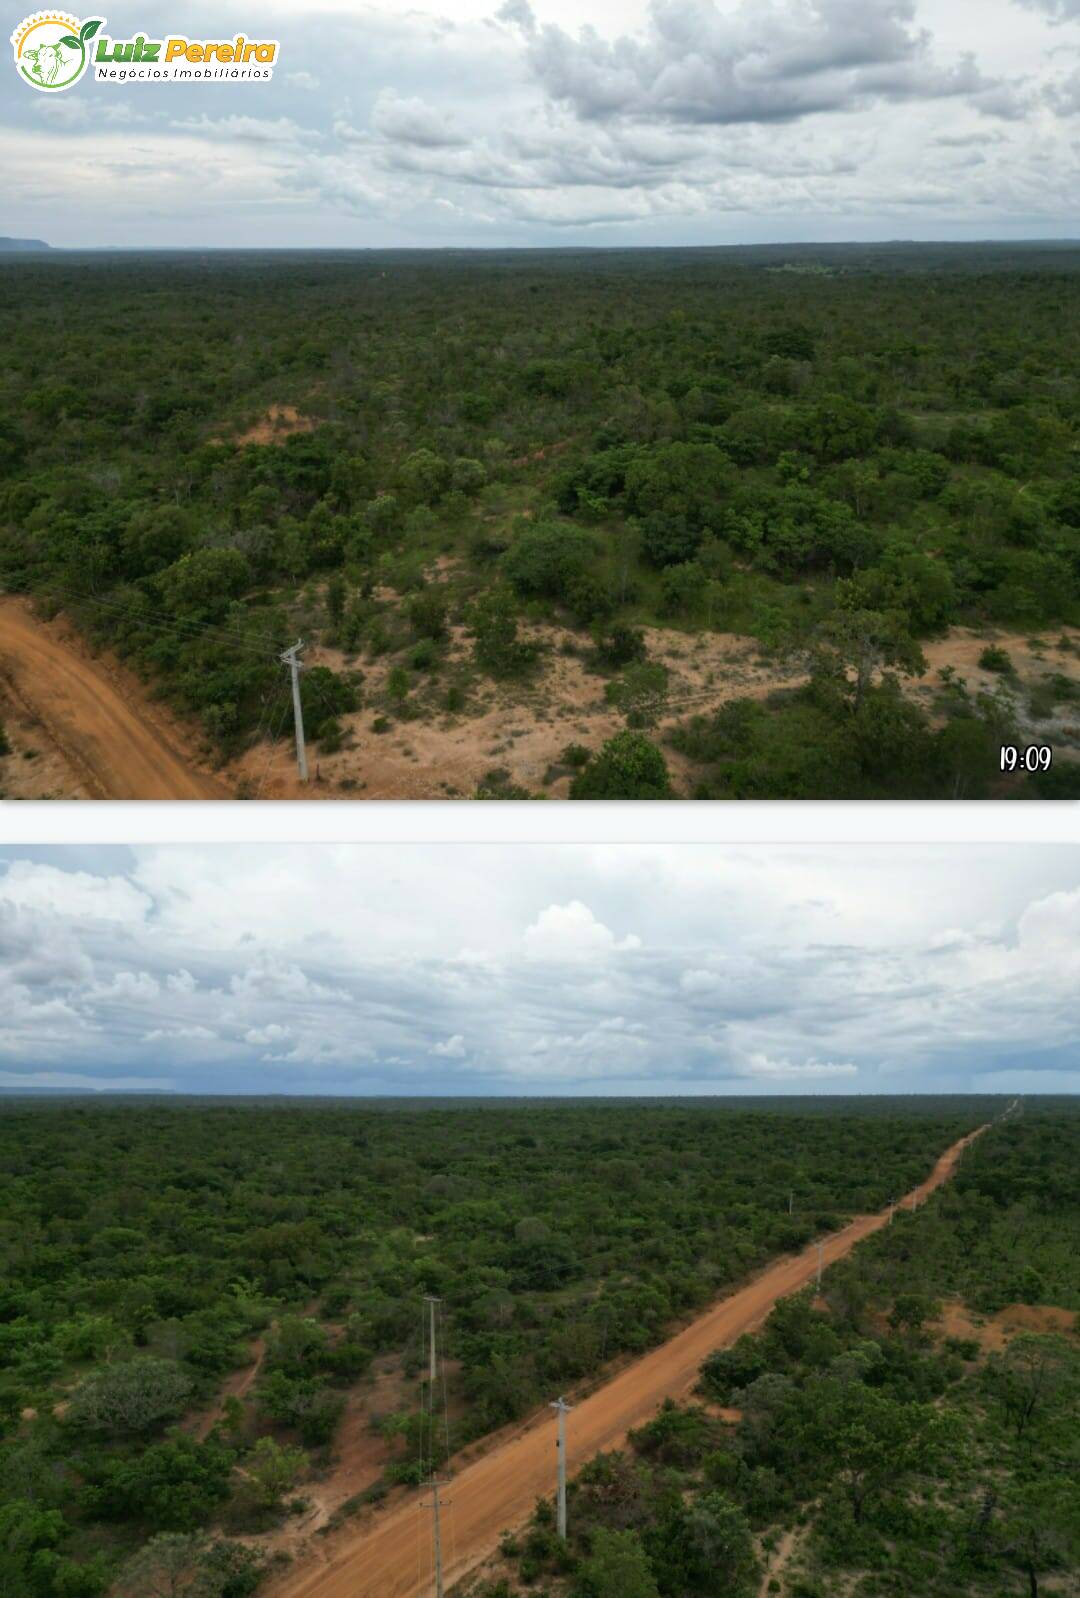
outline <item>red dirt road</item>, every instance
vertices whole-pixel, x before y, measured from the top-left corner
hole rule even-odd
[[[702,1362],[717,1348],[760,1326],[778,1299],[798,1291],[814,1278],[817,1267],[816,1244],[798,1256],[781,1261],[581,1401],[567,1420],[567,1463],[572,1472],[598,1452],[620,1446],[629,1430],[650,1419],[664,1399],[685,1397],[696,1383]],[[495,1550],[503,1532],[523,1523],[539,1497],[552,1491],[556,1469],[554,1418],[543,1413],[507,1441],[461,1470],[444,1491],[444,1571],[448,1585],[465,1575]],[[431,1514],[420,1505],[430,1503],[430,1492],[391,1511],[329,1554],[327,1564],[292,1570],[273,1585],[272,1592],[292,1598],[421,1598],[432,1590],[430,1572]],[[889,1212],[861,1217],[823,1242],[826,1265],[846,1255],[856,1243],[889,1222]],[[949,1178],[965,1146],[985,1128],[980,1128],[942,1154],[929,1177],[905,1201],[925,1196]]]
[[[255,1339],[252,1349],[253,1358],[252,1363],[231,1374],[225,1382],[213,1406],[207,1411],[190,1418],[181,1424],[181,1429],[192,1432],[199,1441],[205,1441],[214,1427],[224,1416],[226,1400],[230,1397],[244,1398],[251,1389],[261,1370],[266,1351],[265,1339],[260,1337]]]
[[[107,670],[54,627],[35,618],[20,600],[0,600],[0,669],[16,698],[36,717],[94,797],[113,800],[174,800],[223,799],[232,797],[224,785],[196,767],[169,739],[165,732]]]

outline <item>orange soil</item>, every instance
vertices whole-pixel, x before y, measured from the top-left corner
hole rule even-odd
[[[305,788],[298,780],[291,741],[282,740],[271,753],[265,745],[252,749],[229,769],[237,779],[265,798],[361,797],[371,799],[471,797],[489,770],[505,767],[516,785],[557,798],[567,797],[571,780],[568,774],[545,784],[545,777],[570,742],[595,747],[624,727],[624,717],[604,699],[605,679],[587,670],[582,658],[560,653],[563,642],[581,643],[581,636],[551,624],[522,630],[547,648],[536,681],[523,685],[485,685],[475,692],[469,714],[395,723],[386,735],[371,729],[394,659],[363,660],[365,709],[340,719],[351,745],[332,757],[309,751],[312,782]],[[660,732],[699,709],[706,710],[735,697],[763,697],[779,688],[796,686],[803,678],[759,662],[757,641],[734,634],[689,635],[671,629],[645,628],[649,657],[668,666],[671,709],[658,723]],[[306,652],[307,661],[341,671],[354,664],[338,651],[317,645]],[[665,752],[677,787],[689,787],[692,765],[671,750]],[[454,628],[449,649],[451,659],[464,657],[471,647],[464,629]],[[343,778],[353,786],[340,789]]]
[[[313,431],[317,424],[313,419],[302,415],[294,406],[274,404],[268,407],[263,419],[241,434],[235,436],[233,442],[238,445],[276,443],[293,433]]]
[[[1080,748],[1080,710],[1075,703],[1058,705],[1050,718],[1034,721],[1027,712],[1026,694],[1048,676],[1059,674],[1080,683],[1080,631],[1056,626],[1046,630],[1042,647],[1031,648],[1031,634],[978,633],[969,629],[954,628],[943,638],[924,643],[922,648],[929,667],[925,676],[907,683],[908,696],[922,701],[931,700],[941,685],[937,672],[950,665],[971,693],[991,693],[1001,688],[1015,701],[1019,735],[1024,742],[1052,745],[1056,756],[1064,747]],[[979,666],[979,657],[989,644],[1007,651],[1019,682],[1019,690],[1010,681]],[[1056,643],[1063,636],[1073,644],[1072,652],[1057,649]]]
[[[93,657],[67,622],[40,622],[20,600],[0,601],[0,666],[40,755],[30,763],[17,757],[25,735],[15,727],[16,754],[0,765],[0,789],[12,797],[229,798],[235,785],[260,798],[434,799],[472,796],[489,770],[503,767],[517,786],[558,799],[568,796],[570,775],[544,780],[569,742],[594,748],[623,727],[623,717],[604,700],[604,679],[589,672],[580,657],[561,653],[562,644],[582,640],[564,628],[548,625],[530,631],[548,649],[535,682],[523,686],[485,685],[477,690],[468,716],[425,715],[378,735],[371,728],[393,660],[363,661],[365,709],[341,719],[348,746],[328,757],[312,746],[308,760],[313,780],[302,786],[297,776],[291,737],[256,746],[230,765],[224,782],[199,765],[188,730],[151,701],[144,685],[107,655]],[[803,673],[761,661],[756,641],[742,635],[646,628],[649,655],[669,668],[669,711],[658,722],[658,735],[695,712],[707,712],[734,698],[761,698],[804,681]],[[948,637],[926,646],[929,673],[904,685],[913,699],[932,699],[940,665],[953,664],[972,690],[991,689],[1001,680],[976,666],[987,639],[957,628]],[[1080,650],[1033,652],[1021,635],[998,635],[992,641],[1008,650],[1026,686],[1054,671],[1080,682]],[[1052,721],[1022,726],[1028,741],[1080,745],[1076,709],[1067,706]],[[682,755],[666,750],[676,792],[689,792],[694,769]],[[355,663],[333,649],[313,645],[305,659],[340,671]],[[460,659],[470,649],[465,629],[455,628],[448,653]],[[1080,647],[1080,631],[1065,632]]]
[[[941,1335],[973,1340],[977,1342],[984,1352],[1001,1352],[1012,1338],[1023,1333],[1048,1334],[1052,1333],[1069,1334],[1077,1330],[1077,1313],[1060,1307],[1017,1304],[1007,1306],[990,1318],[976,1320],[965,1305],[957,1301],[946,1301],[939,1324]]]
[[[296,1494],[307,1502],[306,1510],[268,1533],[247,1535],[239,1539],[265,1556],[286,1553],[292,1558],[300,1557],[309,1538],[327,1525],[338,1511],[350,1500],[378,1482],[393,1459],[401,1456],[402,1444],[398,1438],[386,1439],[373,1429],[373,1422],[378,1418],[408,1407],[413,1384],[406,1379],[395,1356],[375,1361],[369,1382],[349,1394],[343,1419],[334,1436],[332,1463],[328,1470],[298,1487]]]
[[[665,1398],[684,1399],[695,1387],[702,1362],[718,1347],[761,1325],[778,1299],[801,1289],[816,1275],[818,1256],[815,1244],[798,1256],[777,1261],[746,1287],[720,1302],[665,1343],[622,1371],[577,1404],[568,1423],[568,1454],[571,1467],[624,1442],[628,1431],[647,1420]],[[462,1468],[445,1491],[444,1567],[448,1585],[466,1575],[491,1554],[504,1532],[524,1522],[538,1498],[551,1490],[555,1467],[554,1426],[546,1409],[508,1439]],[[269,1591],[292,1598],[417,1598],[430,1591],[431,1515],[422,1507],[431,1501],[429,1493],[389,1509],[363,1529],[349,1529],[327,1548],[324,1563],[305,1562],[273,1582]],[[831,1263],[848,1253],[856,1243],[888,1223],[889,1211],[858,1218],[824,1242],[824,1261]],[[949,1178],[965,1146],[980,1133],[975,1131],[945,1152],[916,1192],[921,1198]]]
[[[19,800],[82,799],[92,797],[91,790],[59,749],[38,716],[18,699],[0,674],[0,721],[10,746],[10,754],[0,757],[0,799]],[[4,665],[0,659],[0,673]]]
[[[791,1563],[803,1538],[809,1528],[805,1525],[790,1528],[784,1532],[771,1556],[765,1556],[765,1567],[759,1589],[759,1598],[767,1598],[772,1582],[781,1578]]]
[[[63,797],[78,797],[82,791],[104,799],[219,799],[231,797],[224,784],[196,764],[191,750],[185,747],[183,729],[150,706],[144,688],[106,656],[92,657],[69,625],[60,619],[49,624],[35,617],[22,601],[0,599],[0,669],[15,700],[39,723],[75,778],[73,792],[64,791]]]
[[[341,720],[349,745],[333,756],[309,751],[310,783],[299,783],[291,741],[283,740],[272,750],[257,746],[229,768],[234,777],[263,798],[431,799],[471,797],[490,769],[505,768],[514,784],[556,799],[569,796],[570,775],[544,780],[570,742],[595,747],[625,726],[623,716],[604,701],[605,679],[587,670],[581,657],[560,653],[566,641],[581,646],[581,635],[551,624],[522,630],[547,648],[535,681],[521,685],[487,685],[477,691],[467,716],[436,715],[394,724],[387,734],[371,730],[394,658],[356,661],[318,644],[306,652],[307,661],[341,671],[360,664],[364,677],[364,709]],[[664,628],[645,628],[649,659],[665,664],[669,673],[668,711],[657,721],[657,737],[695,713],[707,713],[736,698],[761,698],[805,682],[805,672],[762,660],[756,640],[729,632],[692,634]],[[905,682],[905,692],[921,701],[932,700],[941,686],[936,674],[941,665],[952,663],[973,692],[993,689],[1001,679],[977,667],[977,658],[989,640],[962,628],[927,646],[927,676]],[[1019,635],[998,635],[992,642],[1008,650],[1026,687],[1053,670],[1080,682],[1080,652],[1033,654]],[[1052,722],[1023,725],[1027,741],[1080,744],[1080,727]],[[695,767],[674,750],[664,749],[676,792],[689,793]],[[466,657],[471,644],[463,628],[454,628],[448,652],[451,662]],[[1068,635],[1080,647],[1080,630]],[[1080,720],[1069,706],[1064,716]]]
[[[260,1337],[254,1340],[252,1348],[253,1359],[251,1364],[235,1372],[226,1379],[217,1399],[211,1409],[198,1415],[190,1417],[183,1423],[182,1429],[192,1432],[199,1441],[204,1441],[217,1423],[223,1418],[226,1400],[231,1397],[244,1398],[255,1382],[261,1369],[266,1350],[265,1338]]]

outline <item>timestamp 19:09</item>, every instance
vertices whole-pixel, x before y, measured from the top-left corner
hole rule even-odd
[[[1031,745],[1024,748],[1004,745],[1000,747],[1000,771],[1010,773],[1019,770],[1029,773],[1044,772],[1049,771],[1052,761],[1052,749],[1048,746]]]

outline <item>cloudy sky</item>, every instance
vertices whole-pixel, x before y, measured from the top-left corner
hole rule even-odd
[[[937,849],[510,846],[290,846],[0,850],[0,1086],[151,1088],[219,1092],[405,1094],[1080,1091],[1080,849],[1054,846]]]
[[[3,231],[63,245],[438,246],[709,243],[884,238],[1066,237],[1080,235],[1080,0],[444,0],[366,5],[337,0],[255,0],[249,4],[155,6],[153,28],[194,37],[277,37],[281,62],[271,84],[109,85],[84,80],[71,90],[48,96],[8,79],[1,117]],[[146,7],[108,4],[105,31],[121,39],[148,26]]]

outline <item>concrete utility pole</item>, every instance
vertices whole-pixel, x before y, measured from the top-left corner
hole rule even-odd
[[[434,1477],[429,1484],[433,1494],[432,1507],[434,1516],[433,1525],[434,1550],[435,1598],[444,1598],[444,1590],[442,1561],[440,1488],[448,1484]]]
[[[294,714],[297,760],[301,782],[307,782],[308,778],[302,709],[299,684],[299,673],[302,667],[297,654],[304,647],[302,639],[281,654],[280,660],[290,668]]]
[[[789,1200],[788,1211],[789,1215],[793,1215],[793,1192],[789,1192]]]
[[[429,1380],[433,1390],[435,1385],[437,1376],[436,1336],[436,1306],[441,1303],[441,1299],[425,1294],[425,1302],[429,1305],[430,1313],[429,1360]]]
[[[889,1202],[889,1211],[888,1224],[891,1225],[893,1220],[896,1206],[896,1200],[894,1195]]]
[[[572,1407],[561,1397],[549,1406],[557,1412],[557,1534],[564,1542],[567,1537],[566,1480],[566,1451],[565,1416]]]
[[[822,1283],[823,1261],[823,1242],[817,1241],[817,1271],[816,1282],[817,1290],[820,1294]]]

